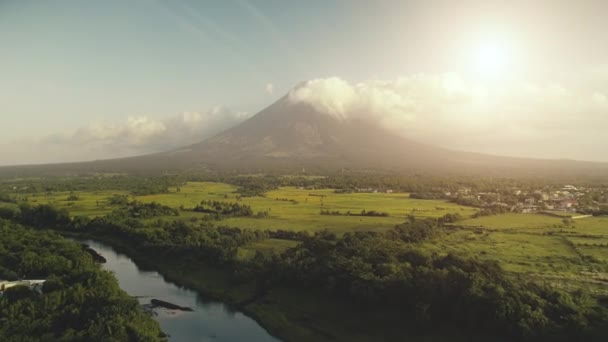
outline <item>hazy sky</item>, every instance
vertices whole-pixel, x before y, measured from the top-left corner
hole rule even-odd
[[[453,148],[506,155],[608,161],[608,5],[608,1],[328,1],[242,1],[62,0],[50,1],[0,0],[0,164],[55,162],[113,157],[158,151],[201,140],[247,118],[291,90],[290,98],[310,103],[332,115],[344,117],[368,115],[404,136]],[[304,80],[311,80],[298,89],[291,89]]]

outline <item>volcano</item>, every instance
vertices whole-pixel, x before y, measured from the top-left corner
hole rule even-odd
[[[342,168],[375,168],[396,167],[409,164],[406,160],[413,161],[412,166],[424,164],[432,161],[439,156],[447,157],[449,153],[439,148],[414,142],[395,135],[384,129],[374,122],[357,119],[344,119],[320,112],[307,103],[293,103],[285,96],[243,123],[207,140],[179,150],[161,154],[165,158],[171,159],[180,164],[192,161],[203,162],[211,166],[221,168],[251,168],[286,167],[290,165],[295,167]]]
[[[350,119],[321,112],[308,103],[291,101],[288,94],[244,122],[204,141],[188,146],[170,151],[135,157],[78,163],[0,168],[3,173],[27,172],[42,168],[46,171],[69,172],[121,172],[154,173],[207,169],[241,171],[300,171],[304,168],[311,171],[352,170],[381,170],[488,175],[534,175],[603,176],[608,174],[608,164],[567,160],[548,160],[497,156],[452,150],[417,142],[395,134],[373,121],[360,119]]]

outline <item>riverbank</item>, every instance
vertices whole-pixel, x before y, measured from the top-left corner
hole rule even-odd
[[[371,312],[363,310],[352,303],[328,296],[323,293],[274,287],[260,294],[253,283],[240,281],[232,274],[232,270],[206,264],[200,260],[192,260],[186,257],[169,258],[157,249],[135,248],[115,238],[69,233],[65,235],[75,238],[96,240],[108,245],[117,251],[131,258],[141,270],[158,272],[166,281],[194,291],[206,299],[222,301],[232,310],[242,312],[253,319],[272,335],[286,341],[373,341],[377,340],[394,341],[402,341],[406,339],[410,341],[473,341],[470,337],[460,339],[461,334],[450,331],[443,331],[430,335],[406,335],[404,326],[408,323],[401,320],[398,312]]]
[[[86,234],[62,233],[70,238],[95,240],[110,246],[118,252],[127,256],[135,262],[141,270],[159,272],[167,282],[195,291],[204,298],[223,302],[232,310],[242,312],[253,319],[273,336],[285,341],[370,341],[373,337],[367,336],[362,338],[344,331],[340,331],[343,338],[330,328],[317,325],[312,318],[299,317],[309,322],[294,322],[288,313],[282,314],[286,311],[278,302],[293,303],[292,299],[288,301],[285,291],[277,289],[261,297],[256,293],[255,284],[239,282],[235,282],[235,278],[229,270],[205,264],[199,260],[177,260],[163,257],[151,250],[136,249],[115,238],[103,237]],[[310,303],[312,298],[305,300]]]

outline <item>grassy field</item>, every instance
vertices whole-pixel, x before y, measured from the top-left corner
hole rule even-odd
[[[408,194],[365,193],[337,194],[332,189],[316,190],[307,190],[290,187],[285,187],[280,189],[268,192],[265,196],[243,197],[238,203],[250,205],[254,212],[267,211],[271,217],[260,219],[247,217],[229,218],[221,221],[227,225],[253,229],[279,229],[301,231],[317,231],[325,229],[338,233],[361,230],[387,230],[404,221],[410,213],[418,217],[438,217],[450,213],[459,213],[465,217],[473,215],[476,209],[438,200],[422,200],[410,199]],[[236,187],[228,184],[200,182],[202,183],[189,183],[178,191],[174,189],[168,194],[136,197],[138,201],[149,202],[155,201],[169,206],[191,208],[199,204],[201,200],[213,200],[231,202],[237,202]],[[390,217],[340,216],[319,215],[321,210],[359,213],[363,210],[375,210],[389,213]],[[184,218],[203,216],[198,213],[183,213]]]
[[[271,217],[263,219],[246,217],[242,218],[229,218],[222,221],[227,225],[255,229],[275,229],[316,231],[326,229],[339,233],[356,230],[384,230],[404,221],[408,215],[413,214],[417,217],[438,217],[450,213],[459,213],[465,217],[471,216],[477,209],[437,200],[423,200],[411,199],[408,194],[365,193],[337,194],[332,189],[316,190],[306,190],[288,187],[268,192],[265,196],[244,197],[237,201],[238,194],[235,186],[222,183],[192,182],[178,189],[171,189],[170,193],[135,197],[131,198],[144,202],[156,202],[173,207],[193,208],[203,200],[213,200],[250,205],[255,212],[267,211]],[[68,209],[73,216],[83,215],[93,217],[103,215],[117,208],[108,204],[107,199],[115,194],[127,194],[119,191],[98,191],[96,192],[75,192],[79,199],[75,201],[68,201],[69,192],[43,193],[30,195],[27,201],[33,204],[52,204],[57,207]],[[321,210],[340,211],[344,213],[348,211],[357,214],[364,210],[375,210],[389,213],[390,217],[344,216],[319,215]],[[182,217],[186,219],[205,216],[201,213],[182,211]]]
[[[228,184],[204,182],[191,182],[179,188],[172,188],[168,194],[129,197],[142,202],[155,202],[177,208],[193,208],[203,200],[213,200],[250,205],[254,212],[266,211],[270,214],[268,218],[239,217],[222,219],[218,224],[248,229],[307,231],[312,232],[327,229],[338,234],[350,231],[383,231],[405,221],[407,216],[412,214],[418,217],[438,217],[450,213],[458,213],[467,218],[475,213],[476,209],[438,200],[425,200],[411,199],[408,194],[365,193],[337,194],[332,189],[308,190],[287,187],[268,192],[265,196],[245,197],[238,199],[237,187]],[[108,199],[115,194],[126,195],[124,191],[97,191],[95,192],[76,192],[77,201],[69,201],[70,192],[41,193],[28,196],[27,200],[32,204],[49,204],[69,210],[71,215],[95,217],[104,215],[119,207],[108,204]],[[269,239],[239,249],[239,258],[252,258],[257,250],[265,253],[271,251],[280,252],[294,245],[292,241],[276,239]],[[372,210],[389,213],[390,217],[346,216],[321,215],[320,210],[325,210],[358,213]],[[180,220],[202,219],[206,214],[185,210],[181,210]]]
[[[500,230],[534,229],[541,229],[553,227],[553,226],[562,224],[562,219],[545,215],[537,214],[526,214],[511,213],[507,214],[486,216],[465,220],[457,223],[460,225],[471,227],[482,227]]]
[[[68,210],[72,216],[83,216],[94,217],[106,215],[119,207],[108,204],[108,198],[114,195],[126,195],[128,192],[115,190],[104,190],[106,191],[82,192],[76,192],[74,193],[79,199],[74,201],[67,200],[71,193],[69,192],[38,193],[27,196],[27,202],[33,205],[42,204],[50,204],[58,208],[64,208]]]
[[[498,261],[507,271],[524,275],[529,279],[536,279],[542,282],[548,282],[553,286],[569,289],[584,288],[595,294],[608,295],[608,217],[590,217],[577,220],[571,225],[565,225],[560,218],[537,214],[502,214],[461,221],[454,224],[464,226],[463,229],[455,230],[437,239],[426,242],[425,246],[430,252],[464,254],[481,259]]]
[[[467,218],[454,224],[463,227],[423,244],[430,252],[467,254],[482,259],[496,260],[508,271],[566,288],[586,288],[593,292],[608,294],[608,217],[594,217],[578,219],[572,224],[565,225],[562,218],[538,214],[507,214],[470,218],[477,209],[437,200],[416,200],[403,193],[363,193],[337,194],[332,189],[310,190],[287,187],[268,192],[263,196],[239,198],[236,186],[220,183],[192,182],[178,189],[173,187],[168,194],[129,197],[144,202],[156,202],[173,207],[182,207],[180,220],[200,219],[206,214],[189,211],[203,200],[216,200],[250,205],[254,212],[267,211],[270,215],[266,218],[242,217],[224,219],[216,224],[252,229],[307,231],[312,232],[327,229],[338,234],[350,231],[383,231],[405,221],[410,213],[420,218],[442,216],[448,213],[458,213]],[[77,192],[79,199],[75,201],[68,201],[69,193],[35,194],[27,198],[33,204],[49,203],[69,210],[72,215],[100,216],[118,208],[108,204],[107,199],[115,194],[127,194],[119,191]],[[271,251],[280,252],[296,244],[292,241],[277,239],[267,239],[240,248],[239,257],[244,259],[253,257],[258,250],[264,253]],[[343,216],[320,215],[321,210],[359,213],[363,210],[389,213],[389,217]]]

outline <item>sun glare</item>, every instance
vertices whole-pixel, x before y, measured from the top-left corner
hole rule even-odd
[[[503,75],[505,73],[508,66],[508,50],[505,45],[497,42],[493,42],[489,43],[486,43],[478,47],[475,53],[473,62],[474,64],[474,69],[480,76],[487,77],[495,77]]]

